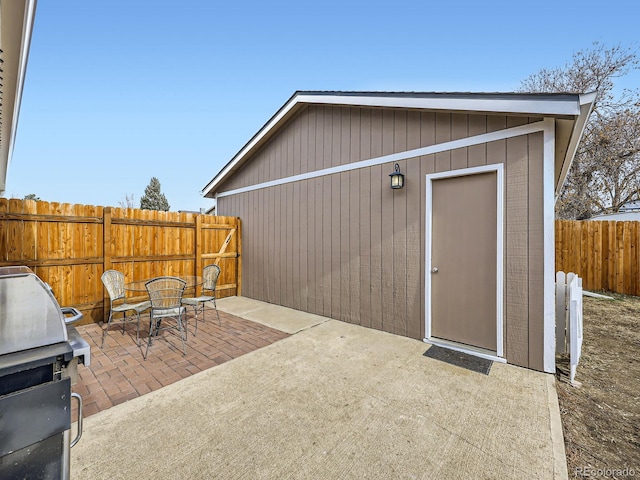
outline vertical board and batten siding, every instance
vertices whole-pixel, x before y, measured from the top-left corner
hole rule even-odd
[[[242,251],[240,220],[236,218],[182,213],[30,201],[0,198],[0,266],[25,265],[51,286],[57,300],[63,306],[77,307],[85,315],[82,323],[101,322],[108,313],[109,301],[101,281],[102,272],[111,268],[123,271],[126,281],[139,280],[160,275],[198,275],[205,265],[217,262],[222,269],[218,284],[219,296],[237,295],[241,278],[241,264],[238,258]],[[226,237],[234,229],[234,233],[225,246]]]
[[[405,176],[405,188],[393,191],[388,184],[393,162],[218,198],[218,213],[242,217],[244,235],[243,292],[246,296],[421,340],[425,333],[425,244],[426,174],[496,163],[505,164],[505,354],[510,363],[542,370],[543,288],[542,267],[543,243],[542,220],[542,132],[400,161],[400,170]],[[354,108],[310,105],[300,111],[219,189],[219,193],[296,174],[319,170],[537,121],[533,118],[421,112],[408,110]]]

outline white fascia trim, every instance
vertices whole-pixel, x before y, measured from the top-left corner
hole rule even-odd
[[[581,140],[589,118],[592,112],[597,93],[593,93],[585,94],[580,96],[580,114],[574,124],[570,140],[565,157],[562,162],[561,173],[557,184],[555,188],[555,201],[559,198],[564,182],[577,151],[578,145]]]
[[[454,98],[442,96],[425,97],[370,95],[309,95],[301,94],[296,97],[298,102],[322,104],[398,108],[408,108],[434,110],[475,111],[493,113],[509,113],[533,115],[569,115],[574,116],[580,113],[578,101],[573,100],[540,100],[516,98],[498,98],[476,94],[480,98]]]
[[[496,186],[497,190],[496,211],[497,215],[496,276],[496,348],[495,357],[500,358],[504,357],[504,304],[503,300],[504,282],[504,197],[505,193],[504,184],[504,165],[500,163],[436,173],[426,175],[425,261],[425,342],[433,343],[438,342],[442,343],[442,339],[434,339],[431,335],[431,260],[432,230],[432,180],[471,175],[489,172],[496,172],[497,177]],[[478,354],[469,349],[467,353]]]
[[[398,161],[425,155],[433,154],[455,149],[462,148],[542,131],[545,125],[544,121],[520,126],[446,142],[416,149],[396,153],[352,163],[292,176],[226,191],[217,193],[218,198],[244,193],[251,191],[324,176]]]
[[[213,190],[220,182],[224,180],[241,160],[299,103],[308,104],[320,104],[371,107],[405,108],[433,110],[472,111],[492,113],[510,113],[528,115],[564,115],[577,116],[580,112],[579,102],[567,99],[549,100],[524,99],[520,98],[497,98],[480,94],[472,94],[468,97],[454,98],[450,96],[419,97],[412,96],[358,95],[327,95],[299,93],[289,100],[271,120],[232,159],[212,180],[201,192],[204,197]]]
[[[223,169],[216,176],[202,191],[201,194],[205,196],[218,184],[220,180],[225,178],[246,154],[252,150],[267,134],[270,131],[290,112],[299,101],[297,96],[289,101],[255,136],[250,142],[245,145]]]
[[[555,373],[555,353],[556,349],[555,332],[556,313],[555,307],[555,195],[553,184],[554,180],[555,146],[555,119],[546,117],[543,121],[544,125],[543,136],[543,201],[543,290],[544,300],[543,312],[544,317],[543,330],[543,370],[548,373]]]
[[[15,99],[12,122],[12,129],[8,153],[8,158],[7,163],[11,161],[18,124],[20,108],[28,61],[29,52],[33,29],[36,6],[36,0],[28,0],[25,9],[24,23],[19,61],[18,72],[16,83],[16,88]]]

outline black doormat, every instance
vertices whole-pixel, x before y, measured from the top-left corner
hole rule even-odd
[[[482,358],[465,353],[433,345],[424,353],[424,356],[438,360],[473,371],[487,375],[488,375],[493,362],[490,360]]]

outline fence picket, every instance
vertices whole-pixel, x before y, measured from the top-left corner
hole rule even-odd
[[[566,299],[566,274],[562,271],[558,271],[556,274],[556,353],[566,353]]]
[[[567,315],[565,323],[566,335],[566,351],[570,352],[571,348],[571,341],[572,335],[571,331],[572,329],[572,325],[570,321],[569,306],[571,290],[570,286],[577,276],[574,272],[569,272],[566,277],[566,295],[565,299],[566,311],[566,315]]]
[[[570,382],[574,382],[577,367],[580,359],[583,336],[583,330],[582,279],[575,275],[568,283],[569,317],[568,325],[569,327],[570,373]]]

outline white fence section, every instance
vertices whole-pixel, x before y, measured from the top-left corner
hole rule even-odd
[[[556,273],[556,353],[570,353],[570,381],[573,382],[575,377],[576,369],[580,359],[583,335],[583,314],[582,291],[582,279],[573,273],[566,274],[561,271]]]

